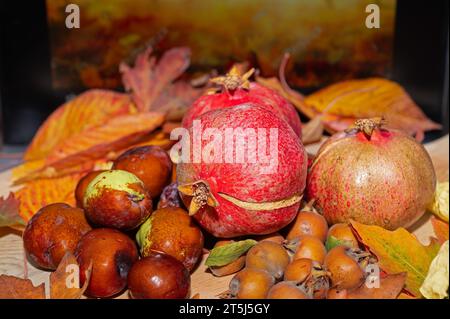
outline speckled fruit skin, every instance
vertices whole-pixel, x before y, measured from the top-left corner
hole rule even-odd
[[[177,168],[178,185],[193,183],[202,179],[208,183],[211,192],[218,202],[218,206],[214,208],[207,205],[201,208],[194,216],[205,229],[216,237],[229,238],[245,235],[260,235],[272,233],[277,231],[292,221],[299,209],[300,201],[290,206],[268,210],[252,210],[243,208],[222,197],[218,193],[224,193],[242,201],[257,203],[264,203],[282,200],[297,195],[302,195],[306,184],[307,162],[307,154],[300,140],[286,122],[260,106],[252,104],[244,104],[221,110],[208,112],[200,117],[203,129],[210,128],[216,128],[224,134],[226,128],[266,128],[266,141],[269,141],[270,128],[278,128],[278,166],[274,173],[261,174],[261,167],[268,164],[254,163],[195,163],[178,163]],[[224,143],[224,153],[235,151],[233,145]],[[181,194],[186,207],[190,206],[191,197]],[[209,142],[202,140],[203,146]],[[192,127],[190,131],[192,140]]]
[[[143,258],[134,264],[130,271],[128,278],[128,284],[131,298],[136,299],[183,299],[188,297],[190,289],[190,278],[189,271],[178,260],[171,256],[163,253],[153,252],[148,256]]]
[[[159,251],[171,255],[181,262],[190,271],[192,271],[202,254],[204,241],[203,235],[199,227],[195,225],[192,219],[184,209],[173,207],[169,207],[156,210],[150,217],[140,228],[136,236],[143,257],[150,255],[154,251]]]
[[[117,183],[129,188],[128,191],[117,189],[110,187],[99,186],[101,180],[108,180],[116,177],[111,177],[115,170],[110,170],[97,175],[88,186],[84,196],[83,206],[87,217],[91,222],[98,226],[115,228],[123,230],[129,230],[135,228],[141,224],[149,217],[152,212],[152,200],[147,190],[141,181],[135,177],[129,183],[127,178]],[[125,174],[133,175],[126,171]],[[137,194],[136,196],[130,192]]]
[[[86,279],[85,274],[92,261],[92,274],[86,292],[87,296],[104,298],[112,296],[122,291],[126,286],[128,273],[133,264],[138,260],[138,251],[134,242],[126,235],[115,229],[102,228],[98,228],[87,233],[79,242],[75,253],[80,269],[80,282],[82,286]]]
[[[35,265],[41,268],[46,269],[55,270],[67,251],[73,253],[81,237],[92,229],[86,220],[83,210],[75,208],[63,203],[55,203],[41,208],[29,221],[24,231],[23,236],[24,247],[29,260]]]
[[[315,207],[320,211],[330,224],[349,222],[351,219],[364,224],[377,225],[392,230],[401,227],[408,227],[422,216],[434,193],[436,182],[435,172],[430,158],[423,146],[415,140],[402,132],[390,129],[382,129],[376,128],[369,139],[362,131],[341,132],[334,135],[321,147],[309,171],[306,192],[308,200],[315,199]]]
[[[76,187],[75,191],[75,195],[77,206],[78,207],[83,208],[83,198],[87,187],[92,180],[99,174],[105,171],[106,170],[100,170],[96,171],[92,171],[88,173],[80,179]]]
[[[158,146],[141,146],[129,150],[120,155],[114,162],[113,169],[118,169],[128,171],[132,173],[142,180],[142,181],[153,199],[159,196],[166,185],[170,183],[172,171],[172,162],[167,152]]]
[[[192,125],[192,121],[208,111],[226,108],[246,103],[255,103],[276,114],[287,122],[300,139],[302,130],[300,118],[294,107],[289,102],[276,92],[255,82],[251,82],[249,90],[238,88],[232,92],[226,91],[208,95],[204,95],[197,99],[191,107],[187,111],[182,122],[183,127],[188,128]]]

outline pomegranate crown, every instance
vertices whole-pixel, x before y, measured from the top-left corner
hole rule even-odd
[[[354,124],[347,132],[356,131],[363,132],[369,140],[372,135],[374,130],[382,128],[382,126],[386,124],[386,122],[384,118],[380,117],[375,117],[377,118],[364,119],[360,119],[356,120]]]
[[[221,86],[227,91],[233,91],[239,88],[248,89],[250,88],[250,83],[249,79],[253,74],[256,69],[252,68],[248,71],[243,74],[240,71],[237,66],[233,66],[228,73],[224,76],[215,77],[210,80],[211,82]]]

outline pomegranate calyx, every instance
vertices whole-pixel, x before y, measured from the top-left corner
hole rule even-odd
[[[223,87],[227,91],[233,91],[239,88],[248,90],[250,87],[250,83],[248,79],[251,77],[255,70],[254,68],[251,69],[243,74],[241,74],[236,66],[233,66],[229,72],[225,76],[221,76],[213,78],[210,81]]]
[[[276,201],[266,202],[250,202],[241,200],[227,194],[219,192],[218,195],[227,200],[231,202],[237,206],[248,210],[267,211],[282,208],[288,207],[294,205],[298,203],[302,200],[303,195],[296,194],[288,198]]]
[[[209,186],[207,182],[202,180],[200,180],[193,183],[186,184],[178,186],[178,190],[183,194],[187,196],[191,196],[192,198],[189,208],[189,215],[192,216],[196,214],[200,209],[206,205],[213,207],[217,207],[219,204],[215,198],[210,190]]]
[[[374,130],[376,129],[380,129],[385,123],[385,119],[381,117],[374,117],[376,118],[364,119],[360,119],[356,120],[354,124],[347,132],[355,131],[358,132],[363,132],[367,139],[370,140]]]

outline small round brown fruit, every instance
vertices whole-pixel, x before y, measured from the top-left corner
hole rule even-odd
[[[284,240],[285,240],[283,236],[277,232],[273,233],[272,233],[265,235],[263,235],[255,236],[255,240],[260,241],[269,241],[274,242],[279,244],[283,244]]]
[[[283,277],[284,270],[290,261],[289,255],[282,245],[276,243],[271,241],[261,241],[250,249],[247,253],[246,260],[246,267],[260,269],[265,270],[277,279],[279,279]]]
[[[81,178],[77,184],[75,191],[75,196],[77,207],[83,208],[83,201],[84,195],[89,184],[96,176],[105,171],[106,170],[100,170],[96,171],[91,171]]]
[[[150,196],[142,181],[137,177],[131,173],[121,170],[108,170],[97,175],[88,185],[83,198],[83,205],[87,218],[95,224],[101,226],[106,227],[117,228],[123,230],[129,230],[138,226],[146,220],[150,215],[152,211],[152,201]]]
[[[359,263],[358,264],[360,256],[366,256],[366,254],[358,249],[352,249],[345,246],[336,246],[328,252],[324,262],[325,269],[329,272],[332,286],[339,289],[352,289],[360,286],[363,282],[365,278],[365,274]]]
[[[190,276],[189,272],[183,265],[183,264],[173,257],[164,253],[152,252],[152,253],[136,262],[131,269],[128,276],[128,285],[130,292],[130,296],[135,299],[182,299],[188,297],[190,289]]]
[[[135,243],[126,235],[115,229],[99,228],[91,231],[84,235],[78,244],[75,254],[80,268],[79,272],[81,285],[83,285],[86,279],[86,273],[92,262],[92,271],[89,283],[85,293],[90,296],[103,298],[112,296],[122,291],[126,286],[128,273],[131,267],[138,259],[138,252]]]
[[[276,284],[269,290],[267,297],[269,299],[312,299],[305,291],[302,286],[298,286],[295,282],[284,281]]]
[[[343,223],[338,223],[331,226],[328,232],[327,237],[326,246],[327,250],[330,250],[336,246],[340,245],[344,245],[351,248],[359,248],[359,244],[351,229],[350,225]]]
[[[132,173],[142,180],[145,186],[148,190],[152,198],[158,197],[161,193],[164,187],[170,183],[172,171],[172,162],[167,152],[158,146],[143,146],[139,147],[133,148],[120,155],[114,162],[113,169],[125,170]]]
[[[294,260],[304,258],[310,259],[319,263],[319,264],[323,264],[327,252],[324,245],[317,237],[309,236],[301,236],[303,237],[293,239],[292,241],[288,243],[288,246],[292,246],[296,247],[294,251],[295,251],[293,258]]]
[[[294,260],[286,267],[284,274],[284,281],[290,281],[300,283],[304,282],[311,274],[314,266],[319,264],[311,259],[301,258],[300,259]]]
[[[324,217],[316,212],[308,211],[302,211],[298,213],[298,214],[289,229],[286,239],[291,240],[297,237],[306,236],[312,236],[316,237],[323,242],[325,242],[327,235],[328,229],[328,225]]]
[[[64,203],[54,203],[46,206],[40,209],[28,222],[23,234],[24,247],[29,260],[35,265],[41,268],[53,270],[56,269],[66,252],[74,252],[77,245],[82,236],[92,229],[86,219],[83,210],[78,208],[74,208]]]
[[[332,288],[328,290],[327,294],[326,299],[347,299],[348,295],[347,290],[345,289],[341,290],[336,288]]]
[[[243,255],[238,258],[232,262],[226,265],[222,266],[210,266],[209,268],[214,275],[218,277],[229,275],[235,273],[239,271],[245,267],[245,261],[246,257],[247,256]],[[214,246],[214,248],[226,245],[235,242],[232,240],[219,240]]]
[[[230,282],[229,287],[230,292],[231,296],[240,299],[262,299],[266,298],[268,292],[275,282],[274,277],[264,270],[252,268],[245,268],[236,274]]]
[[[175,207],[169,207],[154,211],[150,217],[140,228],[136,235],[136,239],[140,248],[141,254],[144,257],[152,253],[152,251],[159,251],[171,255],[184,264],[184,266],[191,272],[202,255],[204,240],[202,232],[185,210]]]

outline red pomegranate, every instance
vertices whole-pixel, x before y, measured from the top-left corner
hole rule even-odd
[[[294,106],[272,89],[265,87],[254,82],[247,81],[255,69],[252,69],[243,75],[239,75],[238,69],[234,67],[224,76],[212,79],[213,82],[222,86],[224,91],[216,93],[202,96],[195,101],[193,105],[189,108],[184,117],[182,123],[184,128],[189,128],[192,124],[193,119],[197,118],[201,115],[209,111],[230,107],[245,103],[255,103],[273,112],[288,122],[296,134],[301,138],[301,122],[298,114]]]
[[[200,117],[189,130],[190,134],[189,140],[193,150],[190,155],[177,164],[177,176],[178,188],[182,198],[189,211],[207,231],[217,237],[227,238],[252,234],[266,234],[274,232],[287,225],[295,216],[298,210],[306,182],[307,164],[307,155],[301,141],[286,122],[265,108],[252,104],[243,104],[233,107],[207,112]],[[201,122],[201,134],[197,126]]]
[[[322,145],[309,170],[306,192],[308,199],[315,199],[315,206],[324,216],[330,224],[347,222],[351,219],[365,224],[376,225],[392,230],[401,227],[408,227],[422,216],[427,206],[432,200],[436,182],[435,172],[430,157],[422,145],[405,133],[384,127],[382,119],[364,119],[357,120],[354,127],[344,132],[337,133]]]

